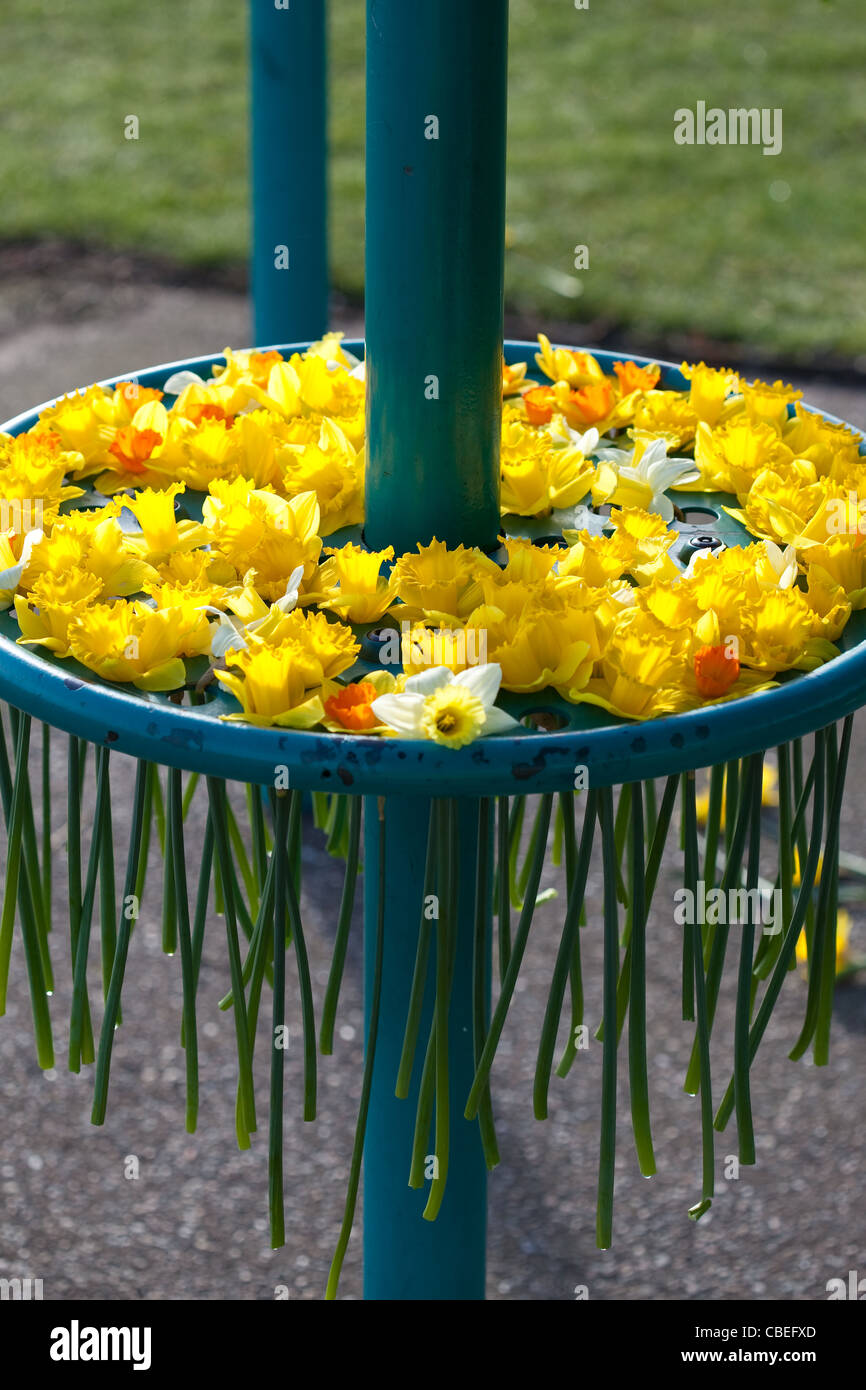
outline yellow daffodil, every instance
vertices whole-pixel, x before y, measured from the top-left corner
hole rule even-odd
[[[306,647],[290,640],[278,645],[256,644],[251,649],[230,653],[232,671],[215,671],[217,680],[234,696],[242,707],[242,711],[221,716],[227,720],[246,722],[255,725],[302,729],[313,727],[323,719],[324,707],[318,689],[310,689],[321,685],[321,671],[317,671]]]
[[[409,552],[396,559],[391,578],[399,598],[407,607],[406,618],[426,615],[434,619],[465,616],[476,604],[478,591],[477,582],[482,573],[496,574],[498,568],[478,551],[460,546],[451,549],[434,538],[428,546],[418,545],[417,553]]]
[[[713,426],[721,422],[728,406],[728,414],[731,408],[729,398],[738,386],[738,375],[728,369],[709,368],[702,362],[695,365],[683,363],[680,370],[690,383],[689,403],[698,419]]]
[[[70,513],[53,527],[50,535],[43,538],[34,546],[22,581],[25,588],[31,587],[41,575],[50,573],[58,577],[71,568],[80,568],[100,580],[104,599],[126,596],[143,590],[145,583],[156,577],[153,567],[137,556],[129,545],[116,516],[107,509]]]
[[[553,348],[545,334],[537,334],[541,351],[534,356],[538,368],[554,383],[562,381],[575,388],[604,382],[604,373],[598,361],[588,352],[563,348]]]
[[[154,566],[165,563],[173,554],[195,549],[208,541],[208,534],[204,527],[192,521],[178,521],[175,514],[175,497],[185,491],[185,484],[176,483],[161,491],[145,488],[124,499],[123,504],[135,517],[141,529],[141,535],[127,532],[126,541],[128,548]]]
[[[395,598],[397,590],[393,577],[387,579],[381,576],[382,565],[394,558],[393,547],[380,551],[369,551],[360,546],[348,544],[340,548],[326,548],[325,553],[329,558],[320,566],[317,578],[319,589],[319,606],[331,610],[350,623],[368,623],[377,621],[387,610]]]
[[[792,460],[793,454],[772,425],[746,417],[734,419],[715,429],[703,422],[698,424],[695,442],[695,460],[700,470],[700,484],[706,491],[720,491],[741,496],[747,493],[758,476],[767,469],[780,471]]]
[[[500,461],[501,491],[501,512],[527,516],[548,515],[554,509],[563,509],[574,505],[587,495],[595,475],[594,465],[577,449],[559,446],[543,431],[537,430],[515,418],[503,421]]]
[[[252,489],[242,478],[230,483],[221,481],[213,483],[203,506],[204,523],[211,535],[213,547],[240,572],[255,571],[255,586],[264,599],[273,600],[282,596],[288,576],[299,566],[303,567],[305,584],[313,579],[322,545],[318,534],[319,508],[315,494],[307,491],[287,500],[267,490]]]
[[[99,579],[80,568],[73,568],[58,576],[46,574],[36,581],[27,597],[15,596],[15,608],[22,636],[17,640],[23,645],[40,645],[62,657],[70,656],[68,632],[69,624],[87,607],[98,600],[103,589]]]
[[[320,534],[325,537],[340,529],[363,521],[364,459],[334,420],[324,419],[317,442],[308,444],[296,451],[288,450],[283,456],[282,472],[279,483],[282,492],[289,497],[308,491],[315,492],[320,508]]]
[[[95,604],[83,610],[68,626],[69,649],[76,659],[105,679],[130,683],[145,691],[171,691],[185,684],[186,674],[181,653],[200,648],[195,632],[204,621],[205,651],[209,637],[205,615],[197,614],[194,622],[177,609],[154,610],[141,603],[120,601],[110,604]]]

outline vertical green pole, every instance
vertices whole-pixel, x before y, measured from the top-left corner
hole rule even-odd
[[[319,338],[328,325],[326,69],[326,0],[250,0],[251,156],[253,217],[251,266],[255,344],[262,345]]]
[[[392,544],[399,553],[432,539],[491,548],[496,544],[499,514],[507,54],[508,0],[367,0],[366,306],[367,418],[366,542],[376,548]],[[388,798],[385,824],[387,879],[382,1000],[364,1166],[364,1286],[366,1299],[482,1299],[485,1279],[486,1173],[477,1125],[462,1118],[474,1071],[472,969],[478,802],[459,800],[460,854],[456,950],[449,1018],[450,1160],[444,1202],[434,1223],[421,1219],[426,1194],[407,1187],[422,1057],[417,1055],[410,1098],[397,1101],[394,1092],[412,977],[423,888],[429,799]],[[366,874],[366,998],[371,995],[377,901],[374,877]],[[376,864],[380,829],[373,801],[367,808],[365,864]],[[433,1006],[430,988],[420,1037],[426,1037]],[[459,787],[442,785],[443,796],[459,794]]]
[[[499,526],[498,477],[501,401],[508,0],[367,0],[366,343],[368,393],[367,542],[377,548],[393,543],[398,553],[435,537],[450,543],[494,547]]]

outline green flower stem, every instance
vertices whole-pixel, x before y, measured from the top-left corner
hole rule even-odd
[[[304,1056],[304,1101],[303,1116],[305,1121],[313,1121],[316,1115],[317,1081],[317,1055],[316,1030],[310,972],[295,880],[290,861],[286,882],[286,895],[282,900],[277,893],[277,906],[278,912],[283,901],[287,903],[291,933],[294,945],[301,997]],[[289,851],[292,846],[292,825],[299,825],[301,792],[292,791],[288,794],[289,810]]]
[[[709,888],[715,887],[717,878],[717,860],[725,782],[725,764],[719,764],[712,767],[710,774],[709,797],[705,839],[704,880]]]
[[[613,798],[610,788],[601,788],[599,795],[598,816],[602,842],[604,909],[603,1017],[605,1022],[602,1065],[602,1099],[596,1223],[596,1243],[599,1249],[609,1249],[612,1239],[615,1150],[616,1140],[616,1097],[618,1040],[616,1026],[616,997],[619,966],[619,935],[617,883],[619,863],[617,853],[613,815]]]
[[[156,765],[147,763],[147,774],[146,779],[141,851],[139,859],[138,875],[134,887],[134,893],[140,905],[142,901],[148,866],[153,817],[154,799],[154,783],[158,775]]]
[[[103,813],[103,833],[101,838],[99,875],[100,893],[100,935],[103,990],[103,1000],[107,997],[116,946],[116,917],[117,911],[111,793],[110,777],[106,777],[105,801]]]
[[[644,912],[648,915],[654,893],[680,780],[676,774],[667,779],[660,809],[656,816],[649,856],[647,862],[644,883]],[[618,1036],[621,1036],[627,1012],[630,989],[631,955],[630,943],[631,917],[628,913],[622,939],[627,943],[622,962],[617,989],[617,1020]],[[603,1041],[604,1031],[604,1022],[602,1019],[594,1035],[598,1041]]]
[[[656,1172],[650,1120],[646,1045],[646,952],[645,847],[643,801],[639,785],[633,791],[631,802],[630,871],[631,897],[630,906],[632,931],[630,940],[631,964],[629,983],[629,1074],[632,1124],[640,1171],[647,1178]]]
[[[747,797],[739,795],[740,787],[739,765],[734,775],[733,764],[728,764],[728,779],[736,776],[737,794],[737,807],[734,823],[726,849],[726,863],[720,885],[722,892],[727,893],[734,884],[739,883],[751,807]],[[707,1028],[711,1032],[721,983],[729,931],[729,925],[714,926],[709,933],[704,957],[706,962],[705,977]],[[700,1059],[699,1055],[700,1041],[696,1037],[684,1085],[687,1094],[696,1094],[699,1086]],[[728,811],[726,807],[726,838],[729,830]]]
[[[46,933],[51,931],[52,924],[52,884],[51,807],[52,803],[50,771],[51,765],[50,727],[46,724],[42,724],[42,755],[41,778],[42,806],[42,894],[43,918]],[[46,982],[49,989],[53,991],[53,982],[50,971],[50,961],[46,950],[44,963],[48,968],[46,972]]]
[[[284,1114],[285,968],[286,940],[284,906],[287,897],[289,876],[287,846],[289,794],[283,791],[275,794],[275,838],[273,856],[276,865],[275,900],[273,915],[273,972],[274,976],[271,1041],[269,1136],[269,1202],[271,1246],[276,1249],[285,1243],[283,1180]]]
[[[518,796],[513,798],[510,810],[509,825],[509,844],[508,855],[509,877],[509,889],[511,906],[517,910],[521,908],[523,900],[519,890],[517,879],[517,863],[520,845],[522,827],[525,818],[526,796]]]
[[[69,763],[67,781],[67,840],[68,906],[69,912],[71,964],[74,970],[83,903],[82,890],[81,793],[81,768],[82,754],[81,741],[70,735],[68,743]],[[81,1059],[88,1063],[94,1058],[94,1046],[89,1001],[85,999],[82,1033]]]
[[[436,1159],[436,1170],[430,1184],[428,1199],[422,1215],[425,1220],[434,1221],[438,1215],[446,1188],[449,1165],[450,1135],[449,1017],[456,943],[456,886],[459,874],[457,851],[457,813],[455,801],[448,799],[442,807],[442,832],[446,850],[445,884],[448,890],[448,900],[445,913],[440,912],[436,934],[436,989],[434,1005],[435,1033],[434,1055],[435,1081],[435,1107],[434,1152]],[[478,1104],[483,1107],[485,1097],[483,1091]]]
[[[395,1088],[397,1098],[406,1099],[409,1093],[422,1015],[433,929],[432,920],[426,916],[426,903],[434,893],[439,858],[446,852],[441,840],[439,806],[431,802],[428,828],[422,905],[407,1017]]]
[[[566,983],[576,950],[579,964],[579,920],[592,853],[599,793],[593,787],[587,795],[580,845],[572,864],[568,867],[568,830],[566,836],[568,886],[567,905],[562,933],[552,976],[536,1062],[533,1096],[534,1114],[539,1121],[547,1118],[549,1084]],[[568,1046],[576,1052],[575,1031],[578,1024],[573,1026]],[[564,811],[565,826],[570,822],[567,806]]]
[[[379,838],[376,943],[373,992],[366,1043],[364,1069],[358,1119],[355,1132],[344,1216],[329,1274],[325,1296],[327,1301],[333,1301],[336,1297],[339,1279],[354,1220],[361,1169],[374,1067],[381,999],[386,881],[385,834],[385,799],[380,797],[378,804],[381,826]]]
[[[199,783],[200,776],[197,772],[193,772],[189,777],[183,795],[181,815],[181,819],[185,824],[191,804]]]
[[[249,990],[246,1007],[251,1061],[255,1053],[256,1033],[263,982],[267,972],[272,982],[274,977],[272,968],[274,932],[279,930],[275,924],[275,913],[280,913],[283,941],[287,942],[285,898],[280,909],[276,904],[276,869],[281,857],[286,858],[272,851],[265,881],[251,947],[244,969],[245,980],[249,964]],[[250,1132],[245,1128],[241,1089],[238,1085],[235,1112],[235,1120],[238,1145],[241,1150],[250,1149]],[[231,1003],[231,991],[224,1001],[220,1001],[220,1007],[229,1007]]]
[[[436,1024],[434,1015],[427,1043],[419,1088],[408,1185],[414,1189],[419,1189],[424,1185],[426,1158],[433,1120],[435,1096]]]
[[[524,901],[532,863],[535,855],[538,839],[542,826],[542,808],[539,803],[536,813],[524,861],[518,877],[517,890],[520,904]]]
[[[489,978],[488,900],[491,877],[490,853],[492,800],[482,799],[479,806],[479,814],[473,948],[473,1044],[475,1066],[479,1063],[489,1021],[489,1005],[488,1000]],[[486,1166],[491,1171],[500,1161],[489,1085],[484,1092],[479,1110],[479,1129]]]
[[[23,787],[22,792],[22,835],[23,845],[18,872],[18,892],[20,912],[30,920],[39,940],[46,990],[53,990],[53,977],[48,949],[46,930],[42,917],[41,887],[38,875],[38,859],[28,849],[27,803],[29,799],[29,787]],[[4,732],[0,721],[0,799],[7,828],[9,832],[13,795],[13,781]],[[5,998],[5,984],[0,993]],[[20,731],[20,721],[14,725]],[[8,971],[8,957],[4,968]],[[11,950],[11,935],[8,944]]]
[[[836,925],[834,887],[845,776],[850,748],[853,716],[848,716],[843,723],[843,732],[838,757],[828,758],[828,779],[829,807],[812,953],[809,960],[809,984],[805,1019],[800,1035],[789,1055],[792,1060],[797,1060],[805,1053],[820,1024],[820,1049],[816,1040],[815,1063],[823,1066],[828,1060],[830,1021],[835,973],[835,947]],[[831,743],[828,734],[828,750],[835,752],[835,740]]]
[[[27,793],[31,721],[29,716],[21,715],[17,721],[15,776],[9,818],[9,835],[5,891],[0,929],[0,1014],[5,1013],[8,973],[21,867],[21,855]],[[47,994],[42,965],[35,914],[22,904],[21,921],[33,1015],[38,1065],[46,1070],[54,1067],[54,1053]]]
[[[552,794],[545,794],[541,799],[541,823],[535,846],[535,851],[528,878],[526,895],[515,935],[511,957],[472,1086],[464,1113],[467,1119],[475,1118],[490,1072],[493,1060],[514,990],[527,942],[546,853],[547,837],[553,802]]]
[[[511,948],[510,904],[509,881],[509,797],[504,796],[497,798],[497,850],[496,897],[498,952],[500,988],[507,971]]]
[[[682,774],[682,820],[684,848],[689,866],[684,879],[684,885],[693,895],[697,894],[698,874],[696,814],[695,799],[695,773],[691,771]],[[681,1017],[685,1021],[695,1021],[695,962],[693,956],[696,945],[695,933],[688,928],[683,932]],[[694,822],[694,855],[689,855],[689,840]],[[703,941],[699,931],[696,936],[700,944],[701,962],[703,959]],[[696,896],[691,900],[696,903]]]
[[[570,1005],[570,1015],[569,1032],[563,1052],[555,1072],[557,1076],[563,1079],[567,1077],[577,1056],[577,1031],[584,1023],[584,998],[582,972],[580,937],[580,929],[586,926],[586,918],[585,903],[579,908],[577,928],[574,935],[573,948],[568,970]]]
[[[809,851],[803,864],[802,879],[793,915],[787,930],[771,977],[750,1031],[749,1060],[753,1062],[787,974],[790,961],[795,958],[796,944],[804,923],[808,906],[811,902],[820,857],[824,815],[826,744],[826,732],[820,730],[815,739],[815,770],[813,811]],[[720,1131],[726,1127],[734,1106],[734,1082],[732,1078],[715,1118],[715,1128]]]
[[[813,1052],[815,1066],[826,1066],[829,1061],[829,1046],[836,977],[838,909],[838,882],[839,872],[838,863],[834,860],[828,867],[831,877],[829,896],[827,930],[822,968],[821,984]]]
[[[252,850],[252,858],[257,894],[261,895],[267,875],[268,863],[267,833],[265,824],[263,790],[259,786],[246,784],[245,791],[250,827]]]
[[[654,835],[658,812],[657,810],[656,787],[654,780],[648,780],[644,784],[646,831],[647,837],[651,844]]]
[[[97,879],[107,818],[106,807],[109,796],[109,750],[98,746],[95,751],[96,767],[96,802],[84,894],[75,951],[68,1062],[69,1070],[78,1072],[82,1063],[92,1061],[92,1056],[88,1056],[83,1042],[89,1030],[89,1002],[87,992],[87,964]]]
[[[225,917],[234,1012],[243,1122],[247,1133],[256,1129],[254,1093],[248,1028],[242,980],[242,973],[235,907],[233,876],[229,871],[231,860],[226,811],[226,783],[220,779],[208,777],[207,781],[212,821],[214,827],[216,860],[220,868],[223,886]]]
[[[726,858],[729,858],[734,839],[736,828],[737,809],[740,801],[740,763],[735,760],[727,764],[725,770],[725,842]]]
[[[252,914],[256,914],[258,907],[258,895],[255,879],[237,821],[230,803],[227,798],[226,804],[227,810],[227,820],[232,849],[243,880],[246,896],[246,901],[249,905],[247,920],[250,933],[252,929]]]
[[[40,861],[28,768],[28,774],[24,788],[23,857],[23,875],[19,875],[19,889],[22,920],[25,913],[29,914],[38,941],[46,990],[53,992],[54,987],[53,974],[48,945],[48,933],[51,928],[50,912],[46,918]],[[10,706],[10,720],[16,747],[22,715]]]
[[[752,978],[755,925],[747,908],[745,923],[740,924],[742,929],[735,1014],[734,1045],[734,1075],[740,1163],[751,1166],[756,1162],[753,1120],[751,1109],[749,1039],[752,1002]],[[756,754],[749,759],[746,776],[746,794],[751,800],[751,819],[746,880],[747,891],[756,889],[758,882],[761,833],[761,802],[763,754]]]
[[[114,1034],[119,1020],[121,995],[132,928],[135,917],[134,905],[128,901],[135,893],[141,852],[149,768],[145,762],[139,761],[137,766],[123,902],[120,916],[117,942],[103,1016],[96,1067],[91,1122],[95,1125],[102,1125],[105,1119]]]
[[[334,795],[332,809],[328,824],[328,835],[326,843],[326,850],[332,857],[344,857],[346,852],[349,811],[348,803],[350,798],[345,795]]]
[[[559,867],[562,861],[564,830],[563,805],[563,796],[561,793],[558,799],[554,816],[553,835],[553,840],[551,854],[551,862],[555,867]]]
[[[556,1070],[557,1075],[563,1077],[567,1076],[577,1055],[576,1037],[578,1028],[583,1025],[583,1012],[584,1008],[580,940],[580,926],[585,923],[585,911],[582,901],[578,911],[577,923],[573,936],[572,951],[567,964],[570,998],[570,1024],[563,1055]],[[566,913],[570,901],[577,868],[577,854],[574,795],[571,791],[560,794],[560,809],[562,814],[567,892]],[[590,824],[594,827],[595,813]]]
[[[701,1102],[702,1136],[702,1201],[691,1208],[689,1214],[697,1220],[710,1206],[714,1193],[714,1141],[709,1041],[710,1029],[700,924],[687,924],[684,931],[691,939],[690,963],[694,976],[694,1009],[696,1024],[696,1044],[699,1070],[698,1074]],[[694,774],[689,774],[683,781],[682,801],[683,813],[682,820],[684,848],[684,886],[695,892],[699,871],[699,853],[698,848]]]
[[[320,1032],[320,1048],[323,1054],[330,1055],[333,1051],[335,1020],[353,916],[360,851],[360,835],[362,812],[362,801],[360,797],[352,797],[349,812],[348,839],[345,871],[333,953],[324,999]]]
[[[191,937],[187,886],[182,803],[182,780],[180,769],[170,768],[168,786],[172,806],[171,817],[173,830],[171,848],[174,864],[174,880],[176,892],[177,930],[180,951],[183,995],[183,1040],[186,1058],[186,1128],[189,1133],[195,1132],[197,1122],[199,1094],[197,1026],[196,1013],[196,974]]]
[[[166,832],[166,820],[164,803],[163,799],[159,765],[154,764],[153,793],[153,805],[161,856],[165,856],[166,850],[165,836]]]
[[[192,936],[193,966],[197,989],[202,955],[214,851],[214,833],[211,813],[208,809],[203,840]]]
[[[632,784],[626,783],[621,786],[616,813],[614,829],[614,834],[617,856],[617,896],[620,903],[624,906],[628,906],[628,893],[622,869],[629,822],[630,805],[632,793]]]
[[[173,848],[175,833],[174,816],[175,800],[172,794],[172,778],[174,773],[180,775],[179,770],[168,767],[165,806],[164,834],[161,840],[164,856],[163,875],[162,924],[162,951],[168,955],[173,955],[177,949],[177,886],[174,879],[175,859]]]

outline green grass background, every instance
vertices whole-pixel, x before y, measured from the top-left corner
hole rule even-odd
[[[571,0],[512,0],[507,287],[511,308],[554,318],[604,319],[647,334],[698,330],[715,339],[737,339],[785,352],[866,353],[866,287],[864,159],[866,144],[866,34],[861,0],[642,0],[589,0],[589,9],[576,11]],[[3,79],[0,89],[0,239],[58,236],[160,254],[190,266],[240,260],[247,252],[246,4],[233,0],[3,0],[0,21]],[[363,82],[364,6],[361,0],[331,0],[332,273],[336,286],[356,294],[363,284]],[[673,111],[703,99],[710,105],[783,108],[784,151],[772,159],[755,147],[677,147],[673,140]],[[141,120],[141,139],[123,140],[123,117],[134,112]],[[582,242],[590,248],[590,270],[573,270],[573,247]]]

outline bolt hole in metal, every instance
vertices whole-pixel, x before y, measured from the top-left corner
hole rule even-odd
[[[556,732],[570,727],[572,722],[571,718],[559,711],[548,708],[537,708],[525,712],[522,717],[522,722],[530,729],[537,732]]]

